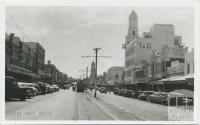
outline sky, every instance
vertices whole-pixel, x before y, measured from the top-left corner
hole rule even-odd
[[[81,70],[85,70],[87,66],[90,71],[91,63],[94,59],[93,57],[89,58],[83,58],[80,56],[94,56],[95,54],[93,48],[98,47],[102,48],[97,55],[101,56],[111,56],[111,58],[98,58],[98,74],[102,74],[103,72],[107,72],[108,68],[112,66],[124,66],[125,56],[124,58],[125,51],[122,47],[122,44],[125,43],[125,36],[127,35],[128,27],[128,17],[133,9],[138,14],[139,31],[140,37],[143,32],[150,31],[151,26],[156,23],[167,24],[173,24],[175,28],[175,35],[182,35],[182,42],[190,49],[194,47],[194,12],[193,8],[179,7],[103,7],[69,6],[62,6],[57,7],[49,6],[11,6],[6,8],[6,33],[14,33],[22,39],[27,42],[35,41],[40,43],[46,50],[45,61],[50,60],[61,71],[73,77],[78,78],[85,73]]]

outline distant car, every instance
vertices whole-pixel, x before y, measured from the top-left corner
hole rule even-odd
[[[166,104],[167,102],[168,93],[162,92],[154,92],[153,94],[149,96],[147,100],[150,102],[158,103],[162,104]]]
[[[46,93],[48,94],[52,93],[52,89],[49,84],[46,84]]]
[[[117,95],[117,94],[119,90],[119,88],[114,88],[113,93]]]
[[[19,100],[25,101],[27,96],[29,95],[29,92],[27,88],[21,87],[18,83],[15,78],[7,76],[6,75],[5,82],[5,99],[8,100],[12,98],[21,99]]]
[[[105,93],[106,95],[107,91],[106,87],[102,87],[100,88],[99,89],[100,93]]]
[[[65,89],[70,89],[71,85],[64,85],[63,89],[64,88]]]
[[[37,90],[37,93],[35,94],[40,95],[42,94],[41,86],[40,88],[39,84],[35,83],[33,83],[34,88],[38,89]]]
[[[133,98],[138,98],[138,97],[141,93],[141,91],[134,91],[133,94]]]
[[[123,90],[123,96],[128,97],[133,97],[133,91],[131,90]]]
[[[46,93],[46,84],[41,82],[36,82],[36,84],[38,84],[40,89],[38,90],[40,90],[39,94],[45,95]]]
[[[143,91],[137,98],[141,100],[147,100],[148,97],[154,93],[154,91]]]
[[[59,91],[60,89],[57,84],[56,84],[52,85],[52,86],[55,92]]]

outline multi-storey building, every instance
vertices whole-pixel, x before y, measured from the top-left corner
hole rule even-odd
[[[150,34],[148,33],[144,33],[144,37],[140,38],[138,34],[138,17],[134,10],[129,17],[129,24],[128,35],[126,36],[125,49],[125,78],[124,78],[126,83],[133,83],[135,78],[136,74],[140,74],[141,70],[145,68],[141,66],[145,66],[146,68],[146,65],[140,64],[143,62],[150,63],[151,59],[152,43],[152,39]],[[136,66],[139,65],[141,65],[140,66]]]
[[[34,61],[35,61],[34,63],[36,64],[36,68],[34,72],[39,75],[43,75],[44,73],[45,56],[45,49],[41,46],[39,42],[25,42],[25,44],[29,46],[34,53],[35,51],[36,55],[35,54],[36,58]]]
[[[168,67],[171,67],[171,62],[174,61],[179,61],[180,63],[184,63],[184,55],[187,51],[187,48],[184,48],[181,36],[176,36],[175,33],[175,29],[173,25],[171,24],[155,24],[151,27],[150,32],[144,32],[141,38],[138,34],[138,17],[134,10],[132,11],[129,17],[129,26],[125,44],[123,47],[125,48],[125,82],[128,83],[142,83],[149,80],[155,80],[160,79],[164,77],[168,77],[167,75],[167,71]]]
[[[125,81],[123,80],[124,74],[124,67],[120,67],[116,66],[117,67],[112,67],[108,69],[107,74],[107,84],[113,85],[114,84],[121,84]]]
[[[15,36],[14,32],[9,35],[5,35],[7,36],[6,39],[6,75],[12,76],[16,78],[20,81],[32,82],[33,81],[39,80],[40,78],[39,76],[33,73],[35,68],[33,62],[35,59],[34,57],[35,53],[32,53],[31,48],[25,44],[24,43],[19,37]]]

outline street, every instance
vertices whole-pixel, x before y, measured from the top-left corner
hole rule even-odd
[[[136,99],[123,97],[112,94],[103,94],[97,93],[97,98],[93,97],[94,92],[89,91],[86,93],[80,93],[74,92],[70,90],[59,90],[61,91],[51,94],[42,95],[31,98],[33,99],[28,99],[24,102],[25,101],[12,101],[6,102],[6,119],[9,120],[134,120],[141,120],[139,121],[148,120],[168,120],[167,110],[167,106],[141,101]]]

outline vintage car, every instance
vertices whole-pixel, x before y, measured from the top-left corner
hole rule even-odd
[[[137,98],[141,100],[147,100],[148,97],[154,93],[154,91],[142,91],[142,92]]]
[[[35,96],[37,92],[36,87],[35,89],[32,83],[20,82],[18,82],[18,85],[22,88],[27,88],[28,89],[28,93],[29,93],[27,97],[30,98]]]
[[[100,87],[99,90],[100,93],[105,93],[106,95],[107,91],[106,87]]]
[[[123,96],[128,97],[133,97],[133,91],[131,90],[123,90]]]
[[[48,94],[53,93],[53,87],[50,86],[52,85],[46,84],[46,93]]]
[[[5,99],[8,100],[12,98],[19,99],[23,101],[27,100],[26,99],[26,97],[30,97],[32,95],[31,90],[32,89],[28,87],[24,87],[24,86],[20,84],[23,82],[17,82],[15,78],[7,76],[6,75],[5,82]]]
[[[53,88],[54,92],[56,92],[60,90],[59,86],[56,84],[50,86],[54,87]]]
[[[150,102],[151,102],[163,104],[166,104],[167,102],[168,93],[164,92],[155,92],[146,99]]]
[[[46,94],[46,84],[42,82],[36,82],[36,83],[39,87],[39,91],[38,89],[39,93],[39,94],[44,95]]]
[[[114,88],[113,91],[114,94],[117,95],[119,91],[119,88]]]
[[[133,98],[137,99],[138,97],[141,93],[141,91],[133,91]]]

